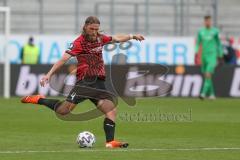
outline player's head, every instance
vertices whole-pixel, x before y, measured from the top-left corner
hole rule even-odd
[[[210,28],[212,25],[212,19],[210,15],[208,15],[204,17],[204,23],[205,27]]]
[[[34,39],[31,35],[28,40],[28,44],[30,45],[34,45]]]
[[[234,38],[232,37],[228,37],[227,40],[230,46],[232,46],[234,43]]]
[[[87,40],[92,41],[96,41],[97,37],[99,33],[100,21],[97,17],[93,16],[89,16],[85,21],[85,23],[83,27],[83,31],[82,33],[86,38]]]

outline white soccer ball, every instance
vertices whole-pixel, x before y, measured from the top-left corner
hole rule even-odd
[[[87,148],[85,147],[89,148],[93,147],[93,146],[96,141],[94,134],[88,131],[84,131],[80,133],[79,133],[77,137],[77,140],[76,141],[78,145],[82,148]]]

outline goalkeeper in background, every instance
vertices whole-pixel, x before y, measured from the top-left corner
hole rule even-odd
[[[203,73],[204,77],[204,83],[201,91],[200,98],[201,99],[207,98],[205,97],[209,95],[209,99],[216,99],[215,95],[213,83],[212,79],[212,75],[213,75],[218,62],[217,62],[219,58],[222,58],[223,54],[222,46],[220,40],[219,35],[219,31],[216,27],[212,27],[212,23],[211,16],[205,16],[204,19],[204,23],[205,27],[201,28],[198,32],[197,40],[196,45],[196,51],[195,58],[197,57],[196,56],[199,51],[200,46],[202,47],[201,66],[201,72]]]

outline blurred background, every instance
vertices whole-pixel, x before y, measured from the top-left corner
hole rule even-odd
[[[93,0],[34,0],[0,0],[0,6],[9,6],[11,9],[11,32],[14,34],[54,34],[58,35],[67,34],[78,34],[81,30],[81,26],[87,16],[92,15],[98,16],[102,22],[102,29],[108,33],[111,34],[122,32],[143,33],[141,34],[152,36],[193,36],[202,24],[203,18],[207,13],[213,16],[214,24],[219,27],[224,35],[239,36],[240,20],[239,16],[240,12],[239,8],[240,2],[237,0],[157,0]],[[1,14],[1,34],[3,31],[4,20]]]
[[[0,0],[0,64],[0,96],[20,96],[37,93],[54,96],[58,94],[51,91],[51,89],[43,91],[38,85],[38,81],[43,74],[46,73],[50,66],[58,60],[71,43],[81,32],[85,18],[91,15],[99,17],[101,24],[101,30],[106,34],[112,35],[118,33],[140,33],[147,37],[144,43],[132,42],[133,46],[126,50],[117,47],[112,51],[108,51],[104,50],[103,57],[107,67],[111,62],[111,57],[117,53],[124,53],[127,57],[127,64],[136,63],[151,63],[167,65],[170,68],[169,73],[165,78],[169,83],[173,84],[173,90],[169,96],[184,97],[195,97],[199,96],[203,80],[200,70],[201,61],[194,61],[195,51],[195,44],[197,32],[203,26],[204,16],[208,14],[212,16],[213,25],[220,29],[220,34],[224,50],[225,60],[224,64],[218,67],[214,78],[217,97],[240,97],[240,71],[238,67],[240,63],[240,0],[133,0],[30,0]],[[27,65],[22,63],[22,54],[24,46],[31,41],[37,47],[36,51],[39,55],[35,64]],[[229,56],[228,46],[231,46],[234,51],[232,56],[235,60],[228,62]],[[6,14],[6,6],[9,13],[9,20]],[[8,60],[12,64],[8,65]]]

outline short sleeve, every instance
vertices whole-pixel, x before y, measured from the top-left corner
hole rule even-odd
[[[67,48],[66,53],[71,54],[69,55],[75,56],[79,55],[82,51],[82,47],[81,46],[80,41],[74,41],[74,42],[70,44],[68,50]]]
[[[112,41],[112,36],[102,35],[102,39],[103,45],[104,45]]]

